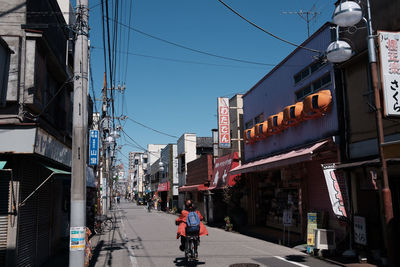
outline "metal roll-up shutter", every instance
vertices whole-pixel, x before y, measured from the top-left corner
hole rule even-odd
[[[40,265],[48,259],[50,250],[50,241],[51,205],[50,197],[51,187],[52,181],[47,181],[37,192],[37,240],[36,247],[41,249],[37,249],[37,254],[36,265]],[[52,172],[46,171],[41,171],[39,177],[39,184],[43,182]]]
[[[5,261],[7,246],[8,219],[9,192],[10,172],[6,171],[0,171],[0,266],[5,266]]]
[[[19,210],[18,232],[17,243],[17,266],[25,267],[27,266],[35,266],[36,244],[37,220],[37,194],[34,194],[31,198],[27,200],[23,206]],[[22,170],[20,173],[21,184],[20,182],[20,202],[26,198],[37,186],[37,173],[38,171],[33,164],[34,159],[29,159],[21,160],[20,165]]]

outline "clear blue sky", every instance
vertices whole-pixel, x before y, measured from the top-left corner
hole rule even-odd
[[[247,91],[272,69],[272,66],[255,65],[226,60],[189,51],[145,36],[137,32],[131,31],[129,49],[127,45],[128,29],[122,26],[119,50],[143,56],[122,54],[119,61],[120,71],[116,76],[118,81],[126,83],[125,100],[117,93],[116,104],[116,115],[124,115],[159,131],[178,136],[186,132],[195,133],[199,136],[211,136],[211,129],[217,127],[216,109],[217,97],[225,96],[230,97],[237,93],[243,93]],[[273,38],[244,21],[216,0],[135,0],[132,5],[131,27],[152,35],[181,45],[221,56],[262,63],[277,64],[296,48]],[[307,38],[306,22],[297,15],[281,14],[285,11],[309,11],[315,3],[314,11],[321,12],[310,24],[311,34],[327,21],[331,20],[335,0],[282,0],[278,1],[258,0],[226,0],[224,1],[245,17],[265,29],[285,39],[299,44]],[[93,49],[91,58],[96,98],[100,98],[103,81],[104,63],[102,36],[100,0],[89,0],[90,12],[90,39]],[[144,148],[150,143],[161,144],[176,143],[177,139],[160,134],[127,120],[123,125],[126,133]],[[120,21],[124,24],[129,25],[129,0],[120,0],[123,12]],[[130,151],[141,151],[129,145],[125,145],[122,150],[123,156],[118,157],[127,165],[126,157]],[[121,145],[133,142],[122,135],[118,142]],[[125,78],[125,68],[127,58],[128,62]],[[172,60],[164,60],[159,58],[167,58]]]

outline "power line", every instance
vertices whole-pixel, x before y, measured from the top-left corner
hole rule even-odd
[[[133,0],[130,1],[129,14],[129,27],[131,27],[132,8],[132,4]],[[126,58],[126,62],[125,71],[124,80],[126,80],[127,74],[128,65],[129,57]],[[131,32],[128,28],[128,37],[127,46],[127,50],[129,50],[130,40],[130,32]]]
[[[266,33],[274,38],[291,45],[300,48],[313,52],[321,54],[321,51],[313,49],[308,48],[294,43],[286,40],[268,31],[252,22],[247,19],[240,14],[224,2],[221,0],[216,0],[218,1],[235,14],[253,26]]]
[[[137,121],[130,118],[127,119],[143,127],[158,133],[161,134],[174,138],[180,138],[174,135],[169,134],[155,129],[145,125]]]
[[[185,60],[171,58],[155,56],[129,52],[123,51],[122,53],[135,56],[154,59],[168,61],[180,63],[203,65],[221,67],[240,68],[249,69],[247,68],[255,69],[259,69],[263,68],[261,66],[257,67],[243,66],[228,65],[224,64],[218,64],[202,62]],[[273,67],[277,65],[275,64],[263,63],[266,66]],[[91,48],[100,50],[105,48],[100,47],[96,47],[92,46]],[[298,65],[290,65],[290,67],[298,67]],[[285,65],[285,67],[289,67],[289,65]]]
[[[117,21],[117,23],[134,31],[146,36],[169,44],[175,46],[194,52],[206,55],[223,59],[228,60],[245,63],[249,64],[264,65],[268,65],[268,64],[257,62],[239,59],[223,56],[218,55],[204,51],[203,51],[185,46],[174,42],[163,39],[147,33],[138,29],[129,26],[123,23]],[[114,19],[107,17],[108,20],[115,21]]]

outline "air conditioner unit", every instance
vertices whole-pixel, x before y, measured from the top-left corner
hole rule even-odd
[[[335,232],[331,230],[323,229],[316,229],[314,230],[315,238],[315,247],[316,249],[325,250],[332,250],[336,248],[335,239]]]

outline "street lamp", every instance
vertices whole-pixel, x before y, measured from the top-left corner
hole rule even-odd
[[[333,15],[333,22],[337,25],[337,38],[338,36],[338,27],[348,27],[353,26],[363,19],[366,23],[367,31],[368,52],[372,83],[374,94],[376,116],[377,124],[378,148],[381,164],[383,179],[382,197],[384,206],[383,209],[385,219],[384,234],[385,243],[388,254],[389,262],[393,264],[394,255],[393,255],[390,229],[389,225],[393,218],[393,212],[391,194],[389,186],[387,166],[383,151],[384,136],[382,120],[382,111],[379,88],[376,53],[371,18],[370,1],[366,0],[367,8],[367,18],[363,17],[361,8],[355,1],[349,1],[341,2],[336,8]],[[346,46],[342,41],[337,40],[328,46],[327,53],[328,60],[337,63],[345,61],[351,57],[351,50],[350,46]],[[340,41],[342,45],[338,45]],[[350,49],[350,57],[349,54],[349,47]]]
[[[159,172],[163,172],[164,170],[164,164],[161,160],[159,163]]]

